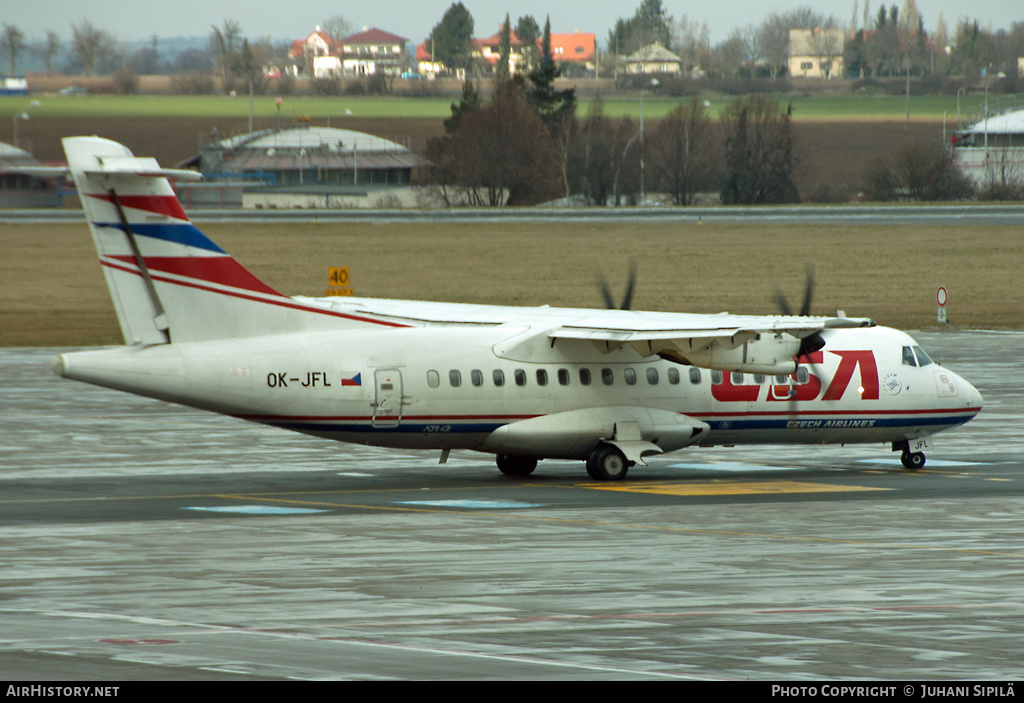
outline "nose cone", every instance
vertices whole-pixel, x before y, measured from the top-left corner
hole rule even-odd
[[[966,388],[967,389],[965,394],[967,406],[972,408],[976,408],[976,412],[980,412],[983,402],[982,394],[971,384],[965,381],[962,381]]]

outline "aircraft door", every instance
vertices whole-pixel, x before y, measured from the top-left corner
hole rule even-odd
[[[372,426],[377,427],[394,427],[399,425],[401,419],[402,403],[402,379],[400,370],[393,368],[376,369],[374,373],[375,385],[375,397],[373,405],[373,415]]]

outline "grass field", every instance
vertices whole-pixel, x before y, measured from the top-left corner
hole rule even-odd
[[[248,96],[237,96],[99,95],[77,96],[40,95],[27,97],[0,97],[0,119],[10,120],[37,99],[41,104],[30,109],[31,120],[74,118],[185,118],[191,119],[248,118]],[[296,96],[285,98],[281,111],[282,117],[307,116],[314,119],[345,118],[350,110],[353,116],[364,118],[444,118],[450,115],[451,97],[375,97],[353,96],[323,97]],[[875,95],[781,96],[775,96],[783,103],[793,102],[795,120],[905,120],[906,107],[903,96]],[[951,96],[921,96],[911,98],[911,119],[916,120],[941,121],[945,114],[952,125],[957,111],[956,98]],[[658,119],[678,105],[681,99],[662,97],[647,90],[644,101],[645,119]],[[610,117],[639,117],[639,96],[630,99],[610,98],[604,100],[605,114]],[[275,117],[278,113],[274,94],[254,97],[253,112],[256,117]],[[723,107],[734,101],[734,97],[709,97],[710,113],[715,117]],[[964,97],[960,101],[961,115],[983,103],[980,96]],[[585,99],[580,102],[578,115],[585,115],[592,101]]]
[[[830,315],[837,309],[903,329],[936,328],[935,291],[941,285],[949,290],[949,317],[955,328],[1024,328],[1024,306],[1019,281],[1024,235],[1019,228],[994,226],[967,230],[954,226],[849,227],[704,225],[565,224],[553,232],[549,226],[523,224],[437,225],[364,224],[271,226],[200,223],[200,228],[270,285],[288,294],[322,295],[327,283],[327,266],[350,265],[353,289],[360,296],[522,305],[599,307],[598,279],[603,273],[614,288],[622,289],[630,261],[636,261],[640,276],[634,308],[696,312],[775,313],[772,295],[781,286],[795,305],[802,295],[806,264],[814,264],[818,284],[813,312]],[[78,225],[0,226],[0,346],[71,346],[121,343],[120,333],[85,223]]]

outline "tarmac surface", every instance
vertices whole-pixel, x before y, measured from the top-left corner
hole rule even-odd
[[[905,472],[887,445],[691,449],[655,459],[618,484],[591,483],[579,462],[544,461],[529,481],[500,476],[490,456],[455,452],[444,466],[436,455],[336,444],[60,379],[49,370],[56,349],[0,349],[0,671],[7,680],[495,679],[1014,680],[1024,659],[1024,451],[1018,435],[1024,423],[1024,333],[914,333],[927,352],[980,388],[986,405],[967,426],[936,436],[923,472]]]

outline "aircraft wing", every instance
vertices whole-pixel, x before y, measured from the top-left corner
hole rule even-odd
[[[801,351],[802,340],[829,329],[852,328],[874,326],[874,321],[866,318],[773,316],[703,315],[644,313],[631,316],[619,314],[597,316],[565,324],[549,332],[548,337],[554,341],[561,339],[588,340],[601,351],[611,352],[627,344],[642,356],[657,356],[690,365],[716,369],[772,374],[793,373],[796,365],[793,360]]]

